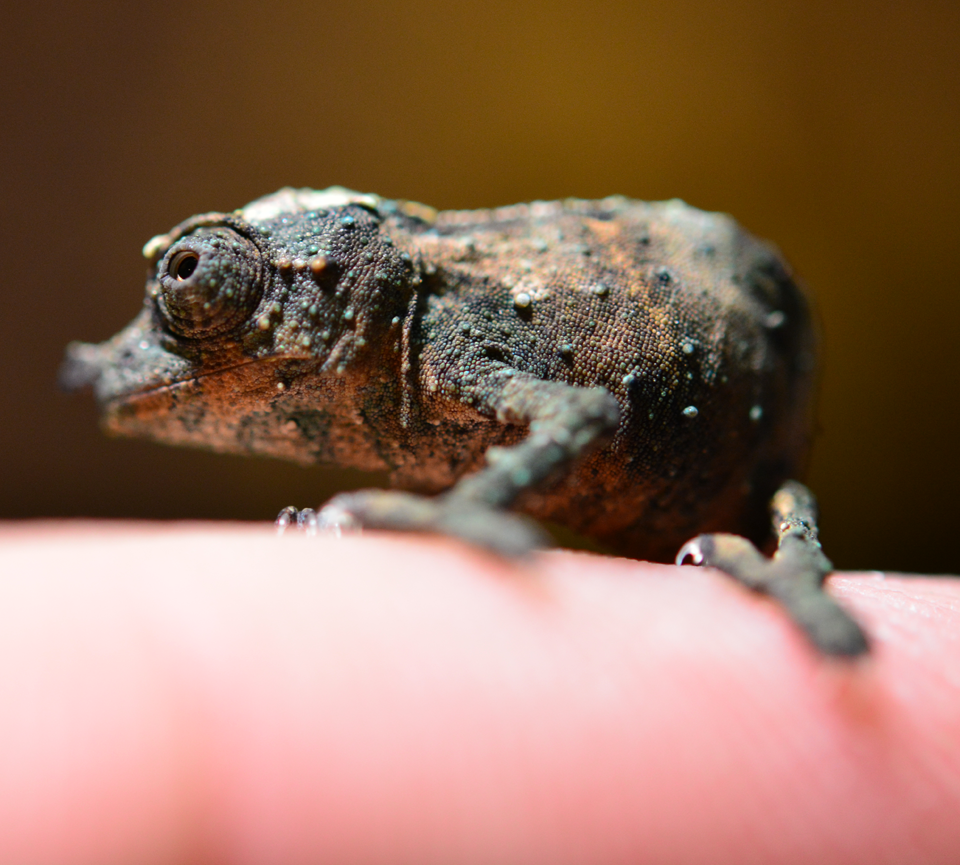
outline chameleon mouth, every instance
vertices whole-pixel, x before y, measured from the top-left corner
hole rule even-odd
[[[234,424],[256,404],[265,404],[268,397],[278,393],[275,377],[269,371],[256,376],[250,373],[256,362],[251,360],[134,388],[120,388],[107,393],[100,391],[97,396],[101,409],[101,425],[109,433],[126,437],[148,438],[186,443],[194,439],[201,441],[212,436],[219,437],[214,431]]]
[[[101,423],[106,430],[118,435],[180,441],[203,441],[205,435],[222,442],[227,438],[225,430],[243,426],[245,418],[277,414],[277,399],[283,397],[298,376],[278,374],[278,368],[292,360],[302,361],[307,358],[253,358],[157,382],[155,378],[143,386],[98,393],[101,410]]]
[[[122,437],[141,438],[174,445],[188,445],[221,452],[277,454],[302,463],[316,462],[298,427],[291,429],[291,414],[299,405],[300,395],[294,383],[297,375],[285,376],[279,360],[246,359],[241,361],[170,380],[152,381],[145,386],[101,395],[101,427],[109,434]]]
[[[263,363],[262,359],[252,359],[245,361],[206,371],[164,381],[160,383],[118,392],[105,397],[101,401],[105,410],[109,410],[115,406],[174,392],[187,389],[190,385],[198,386],[203,382],[258,363]]]
[[[135,334],[133,339],[113,340],[99,344],[75,342],[68,346],[65,360],[59,371],[59,383],[63,389],[71,391],[92,388],[103,412],[112,412],[126,405],[154,400],[165,395],[176,396],[202,387],[206,391],[223,392],[226,386],[247,390],[268,385],[276,391],[285,389],[277,386],[284,381],[274,373],[280,363],[316,360],[311,355],[274,357],[232,357],[219,366],[199,367],[184,358],[167,351],[152,341],[144,341]],[[222,380],[224,385],[211,385]]]

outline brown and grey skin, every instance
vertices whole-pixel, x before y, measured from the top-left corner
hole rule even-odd
[[[144,247],[149,264],[145,307],[129,327],[102,345],[71,344],[62,376],[68,386],[94,385],[108,432],[224,451],[388,471],[396,491],[370,490],[338,495],[319,513],[320,524],[441,532],[511,556],[546,544],[542,530],[520,514],[551,520],[622,554],[666,561],[693,534],[735,531],[761,543],[767,535],[767,501],[802,465],[809,438],[816,349],[807,302],[777,251],[744,232],[726,215],[700,212],[678,201],[645,203],[618,197],[520,205],[492,210],[447,212],[335,188],[321,192],[287,188],[234,212],[197,215]],[[692,555],[782,599],[816,645],[832,654],[857,654],[866,646],[858,629],[821,591],[823,563],[810,512],[804,514],[805,532],[789,532],[772,564],[747,542],[701,536]],[[823,616],[848,622],[848,637],[824,637]],[[785,562],[799,575],[786,590]]]

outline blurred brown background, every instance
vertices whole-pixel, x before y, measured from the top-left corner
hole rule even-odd
[[[960,330],[960,3],[931,0],[903,4],[872,0],[590,2],[375,2],[129,1],[5,5],[0,33],[0,263],[1,518],[68,515],[271,519],[282,504],[317,504],[338,487],[370,480],[353,475],[103,438],[90,395],[61,395],[54,384],[64,345],[71,339],[102,340],[133,318],[142,300],[142,243],[194,212],[233,208],[284,185],[345,186],[444,207],[470,208],[570,196],[680,197],[697,206],[731,212],[750,229],[777,242],[817,293],[826,337],[820,432],[809,479],[821,498],[826,549],[839,566],[958,572],[958,337]]]

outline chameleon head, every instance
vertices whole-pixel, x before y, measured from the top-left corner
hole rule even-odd
[[[339,193],[325,199],[299,197],[296,190],[283,190],[231,214],[209,213],[194,217],[144,246],[148,267],[144,308],[128,327],[103,344],[71,343],[60,377],[67,389],[93,386],[103,413],[103,426],[111,433],[240,452],[260,451],[304,461],[300,428],[289,419],[301,416],[307,403],[314,411],[336,387],[331,381],[372,363],[385,341],[374,337],[403,315],[409,295],[411,260],[381,232],[381,218],[371,202],[352,200]]]

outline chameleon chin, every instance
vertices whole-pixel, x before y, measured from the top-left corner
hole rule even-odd
[[[233,212],[196,215],[145,245],[148,268],[144,308],[127,328],[103,344],[71,343],[60,379],[69,388],[93,385],[108,432],[217,450],[388,471],[396,491],[368,490],[337,495],[314,517],[320,525],[444,533],[511,557],[545,545],[545,535],[529,517],[550,519],[627,556],[682,561],[718,567],[745,584],[777,597],[817,647],[827,654],[855,656],[868,648],[862,630],[821,589],[831,565],[819,548],[814,499],[798,482],[810,436],[817,347],[806,298],[776,250],[745,232],[727,215],[700,212],[679,201],[646,203],[619,197],[524,204],[490,210],[437,212],[424,205],[332,188],[324,191],[286,188]],[[768,560],[753,544],[768,544],[770,499],[778,551]],[[286,508],[281,525],[299,515]]]

